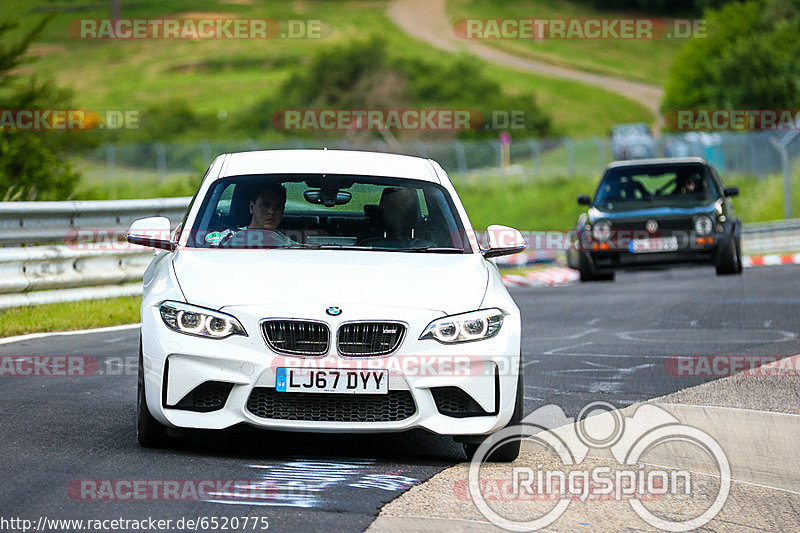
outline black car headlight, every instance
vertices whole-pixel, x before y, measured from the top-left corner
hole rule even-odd
[[[699,215],[694,218],[693,224],[694,230],[698,235],[707,235],[711,233],[713,229],[713,221],[709,216],[705,215]]]
[[[165,301],[159,307],[161,317],[166,326],[174,331],[184,334],[216,339],[222,339],[234,335],[248,336],[243,327],[235,317],[213,310],[174,301]]]
[[[611,222],[607,220],[602,220],[593,224],[592,229],[592,236],[596,241],[603,242],[607,241],[611,235]]]
[[[433,339],[446,344],[474,341],[491,338],[498,334],[502,326],[505,313],[499,309],[491,308],[460,314],[448,316],[434,320],[426,327],[419,339]]]

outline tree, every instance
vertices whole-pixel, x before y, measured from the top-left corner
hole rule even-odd
[[[685,45],[673,63],[661,110],[717,108],[726,109],[790,109],[800,106],[800,6],[800,0],[751,0],[743,3],[730,3],[718,10],[706,12],[707,31],[705,36],[697,36]]]
[[[59,156],[59,152],[69,147],[85,143],[87,139],[79,139],[80,133],[16,131],[0,129],[0,200],[23,200],[64,199],[72,192],[79,176],[69,163]],[[19,26],[18,22],[7,20],[0,22],[0,110],[41,109],[70,109],[70,93],[55,86],[52,81],[20,76],[16,68],[30,59],[25,55],[29,47],[39,36],[50,17],[46,17],[14,43],[9,41],[8,34]]]

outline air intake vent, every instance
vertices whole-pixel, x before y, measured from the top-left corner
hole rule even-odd
[[[444,415],[458,418],[476,416],[488,416],[492,414],[487,412],[468,394],[460,388],[456,387],[437,387],[435,388],[430,388],[438,411]]]
[[[254,388],[248,400],[247,409],[256,416],[267,419],[328,422],[392,422],[406,419],[414,415],[416,411],[415,403],[410,392],[406,390],[393,390],[386,394],[336,394],[276,392],[275,388]]]
[[[340,354],[348,356],[367,356],[386,355],[395,351],[402,342],[406,329],[404,324],[396,322],[358,322],[344,324],[339,328],[337,338],[337,347]]]
[[[263,333],[270,348],[276,352],[285,354],[306,355],[322,355],[328,352],[329,344],[329,329],[326,324],[319,322],[295,320],[267,320],[262,323]]]
[[[233,384],[224,382],[214,381],[206,381],[196,387],[182,398],[173,408],[176,409],[199,412],[209,412],[218,410],[223,408],[232,389]]]

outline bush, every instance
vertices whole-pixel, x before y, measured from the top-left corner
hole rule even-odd
[[[800,3],[796,0],[752,0],[741,3],[729,3],[719,10],[707,12],[707,36],[695,37],[685,45],[674,62],[666,89],[662,110],[715,108],[728,109],[791,109],[800,106],[800,12]]]
[[[317,54],[306,67],[297,71],[281,86],[276,97],[264,99],[233,119],[233,129],[256,137],[275,130],[270,118],[278,111],[288,109],[425,109],[432,108],[482,111],[485,119],[492,110],[509,111],[521,111],[524,115],[524,128],[515,134],[521,136],[544,136],[552,132],[550,119],[537,105],[533,94],[511,95],[504,93],[500,85],[486,76],[478,62],[468,56],[459,56],[444,65],[423,60],[394,57],[389,52],[385,41],[376,36],[366,40],[357,40],[331,47]],[[499,132],[491,130],[460,132],[460,138],[495,138]],[[393,132],[400,137],[425,136],[426,132]],[[436,137],[442,139],[442,132],[436,132]]]

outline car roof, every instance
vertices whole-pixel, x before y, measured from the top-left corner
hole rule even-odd
[[[242,175],[265,174],[337,174],[391,177],[422,180],[440,184],[440,180],[432,163],[429,159],[403,155],[372,152],[341,150],[324,150],[293,149],[289,150],[269,150],[231,153],[220,156],[225,158],[222,168],[217,178]]]
[[[673,158],[657,158],[641,159],[614,161],[607,166],[607,169],[624,167],[669,165],[678,164],[699,164],[708,165],[707,161],[700,157],[675,157]]]

